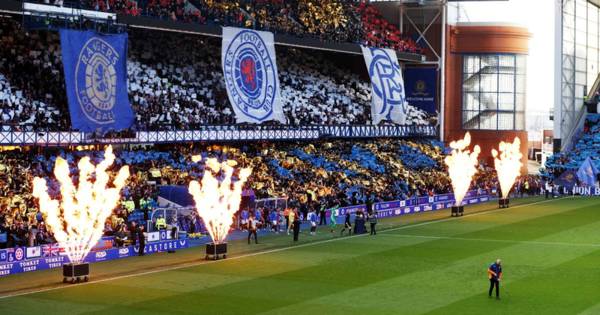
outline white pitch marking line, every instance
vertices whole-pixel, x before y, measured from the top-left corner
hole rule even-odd
[[[449,236],[435,236],[421,235],[399,234],[386,234],[386,236],[405,238],[417,238],[432,239],[449,240],[472,241],[491,242],[504,243],[527,244],[538,245],[561,246],[589,247],[600,247],[600,244],[588,243],[575,243],[561,242],[539,241],[526,241],[503,239],[496,239],[474,238],[455,237]]]
[[[230,257],[224,260],[203,261],[186,264],[143,272],[135,273],[107,278],[103,279],[65,286],[60,286],[5,295],[0,296],[0,300],[9,298],[29,295],[34,294],[92,284],[123,279],[133,277],[187,268],[196,266],[240,259],[266,254],[275,253],[292,249],[300,248],[328,243],[342,240],[346,240],[357,237],[367,236],[370,234],[362,234],[351,236],[312,242],[299,245],[274,249]],[[519,205],[506,209],[498,209],[478,212],[471,214],[467,214],[461,217],[452,217],[448,218],[401,226],[380,231],[382,233],[406,229],[423,226],[431,224],[446,222],[452,220],[458,220],[464,218],[487,214],[539,204],[555,201],[558,199],[549,199],[526,204]]]

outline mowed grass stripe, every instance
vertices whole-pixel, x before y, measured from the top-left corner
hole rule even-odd
[[[485,242],[502,243],[513,243],[521,244],[549,246],[586,247],[599,247],[600,249],[600,244],[586,243],[575,243],[559,242],[537,241],[526,241],[503,239],[479,238],[451,237],[452,236],[439,236],[421,235],[399,234],[383,234],[391,237],[413,238],[436,239],[454,240],[463,241]]]
[[[328,285],[316,295],[328,296],[327,294],[338,292],[342,293],[347,290],[365,283],[364,278],[358,277],[355,282],[351,280],[349,284],[340,284],[339,276],[352,275],[355,270],[366,270],[366,268],[360,265],[360,261],[376,261],[378,256],[391,257],[394,262],[401,263],[403,258],[393,253],[395,249],[393,244],[381,238],[374,241],[366,238],[356,238],[334,239],[336,241],[323,244],[308,244],[312,246],[298,247],[292,251],[288,251],[262,255],[249,258],[244,258],[237,261],[225,261],[218,264],[201,265],[197,267],[182,269],[172,272],[153,274],[157,278],[152,287],[156,288],[160,287],[160,278],[171,288],[176,288],[179,281],[185,282],[185,276],[172,282],[167,281],[174,273],[193,274],[198,270],[211,273],[222,267],[222,278],[232,277],[233,284],[226,284],[218,287],[215,293],[212,288],[204,285],[203,290],[194,291],[193,295],[206,302],[211,297],[215,297],[212,301],[216,303],[221,300],[220,306],[231,306],[230,300],[247,300],[249,305],[257,302],[261,305],[272,303],[270,298],[262,299],[272,294],[278,299],[278,294],[287,294],[286,285],[283,285],[283,292],[280,287],[280,282],[287,282],[291,286],[308,287],[308,289],[320,286],[323,282]],[[145,288],[145,278],[151,275],[121,280],[126,284],[112,285],[114,281],[106,282],[102,290],[114,290],[117,297],[121,291],[124,296]],[[146,310],[152,312],[164,311],[173,312],[179,308],[178,302],[171,303],[173,307],[167,310],[164,303],[159,302],[164,299],[158,298],[159,307],[155,307],[152,302],[148,303],[145,299],[139,300],[139,304],[146,304],[150,306],[141,308],[137,306],[124,310],[137,312]],[[459,224],[472,217],[465,217],[460,219],[447,220],[446,222],[438,221],[430,222],[435,224],[429,224],[418,226],[406,226],[406,231],[415,229],[430,228],[435,225],[445,225],[450,223]],[[294,297],[294,290],[288,299],[283,298],[283,302],[292,306],[298,303],[298,300],[303,298],[309,302],[312,295],[303,295],[299,293],[297,297]],[[276,269],[278,274],[265,277],[253,278],[256,271],[266,270],[267,275],[270,269]],[[295,271],[287,272],[275,267],[286,263],[285,256],[291,256],[287,267],[296,269]],[[189,289],[198,289],[194,284],[181,289],[173,289],[178,292],[172,297],[178,297]],[[275,288],[264,293],[266,295],[254,294],[256,290],[261,291],[265,286]],[[306,258],[300,257],[303,251],[316,257],[313,262]],[[251,293],[247,294],[241,293],[234,290],[227,294],[227,288],[233,289],[237,287]],[[559,201],[562,211],[572,206],[569,202]],[[339,265],[343,265],[346,262],[350,267],[341,267],[339,272],[335,272],[331,275],[327,275]],[[191,311],[196,314],[199,309],[183,307],[180,311],[184,312]],[[418,246],[414,240],[400,245],[404,247]],[[296,271],[302,274],[302,270],[310,274],[314,273],[313,277],[297,276]],[[314,278],[318,276],[317,269],[326,274],[321,280]],[[67,290],[59,290],[64,292],[75,290],[81,291],[83,287],[74,287]],[[529,206],[525,213],[529,213],[529,208],[539,210],[540,205]],[[381,277],[375,277],[373,284],[386,280]],[[438,252],[442,256],[451,257],[452,253]],[[128,301],[118,302],[109,301],[110,304],[121,305]],[[226,265],[234,263],[234,265],[245,264],[240,266],[236,269]],[[255,281],[253,290],[251,285],[239,285],[239,283],[251,283]],[[50,293],[46,298],[57,299],[56,295]],[[493,216],[506,214],[507,211],[493,213]],[[419,268],[414,270],[407,270],[407,274],[418,272]],[[424,251],[432,251],[431,246],[424,246]],[[59,294],[69,300],[70,294]],[[206,309],[204,302],[199,305],[200,309]],[[366,255],[351,255],[355,251]],[[296,267],[304,265],[312,265],[302,269]],[[97,303],[97,299],[86,301],[90,303]],[[239,308],[245,313],[250,313],[247,309]],[[539,214],[556,213],[554,210]],[[82,302],[80,298],[73,301],[73,303]],[[357,264],[358,269],[351,268],[353,264]],[[223,308],[216,308],[220,315]],[[441,243],[437,245],[445,247],[451,247]],[[259,311],[269,310],[268,308],[262,307]],[[85,298],[90,295],[85,293],[81,295]],[[347,306],[343,306],[338,309],[346,310]],[[155,296],[151,295],[147,299],[152,300]],[[405,254],[411,255],[409,249]],[[114,308],[111,313],[119,311]],[[512,208],[509,213],[518,209]],[[378,250],[368,250],[373,247]],[[386,266],[381,266],[383,272]],[[1,301],[4,302],[11,301],[15,299]],[[571,226],[576,226],[575,221]],[[198,276],[199,281],[203,276]],[[581,204],[589,204],[588,201]],[[472,254],[478,254],[475,250]],[[275,312],[278,308],[272,308]],[[457,255],[456,259],[461,259]],[[364,246],[357,245],[362,243]],[[487,217],[483,215],[478,217]],[[239,273],[236,278],[236,272]],[[25,300],[21,302],[28,303]],[[169,291],[168,294],[174,293]]]
[[[390,309],[395,314],[414,314],[425,313],[434,309],[474,295],[487,300],[486,295],[488,283],[485,269],[497,257],[504,258],[506,275],[504,284],[534,275],[545,275],[548,269],[598,250],[596,247],[549,247],[527,242],[511,241],[512,246],[499,247],[487,240],[479,241],[444,238],[443,247],[461,252],[463,247],[482,247],[481,254],[462,259],[439,264],[433,268],[396,277],[377,283],[355,288],[350,291],[338,293],[274,311],[264,314],[287,314],[293,309],[317,309],[317,305],[331,309],[344,304],[348,296],[367,295],[377,297],[370,314],[389,314]],[[587,235],[600,231],[600,222],[596,222],[574,228]],[[553,238],[562,238],[571,235],[573,228],[545,236],[540,239]],[[435,252],[428,253],[436,256]]]
[[[192,305],[196,302],[210,300],[223,302],[227,299],[237,300],[237,311],[242,310],[249,314],[296,303],[302,301],[336,292],[340,292],[359,286],[384,280],[391,276],[397,276],[428,269],[479,254],[488,250],[490,246],[473,246],[459,250],[451,246],[454,242],[436,240],[417,245],[413,245],[395,249],[376,252],[344,260],[334,260],[328,263],[337,269],[333,276],[322,275],[318,272],[326,267],[319,265],[267,276],[249,280],[192,292],[176,296],[131,305],[131,311],[138,309],[155,308],[161,305],[171,305],[178,301],[183,301],[182,305]],[[368,273],[370,269],[380,270],[378,274],[371,274],[371,278],[339,279],[339,274]],[[203,302],[194,307],[201,307],[208,314],[216,312],[224,313],[220,303],[216,303],[217,309],[212,309]],[[589,218],[585,217],[580,220],[575,220],[569,223],[569,227],[589,224]],[[293,298],[279,298],[275,301],[271,301],[270,296],[283,292]],[[534,235],[538,237],[553,232],[548,230],[541,230]],[[226,264],[212,265],[213,268],[227,268]],[[547,221],[542,217],[531,221],[538,220],[545,225]],[[509,247],[510,243],[503,246],[494,246],[495,251],[500,247]],[[337,244],[328,244],[325,246],[341,246],[342,242]],[[312,288],[311,292],[306,292],[307,285]],[[526,225],[534,225],[534,222],[527,222]],[[403,268],[393,268],[403,264]],[[410,258],[416,263],[407,262]],[[355,249],[360,252],[360,247]],[[516,224],[525,224],[521,222]]]
[[[597,206],[600,200],[592,198],[566,198],[568,199],[552,200],[549,202],[543,202],[525,206],[514,206],[504,211],[502,210],[493,212],[493,215],[475,215],[463,217],[458,224],[451,220],[446,221],[433,225],[422,226],[417,229],[412,229],[400,230],[394,233],[445,236],[453,236],[462,233],[466,231],[473,232],[511,224],[520,221],[558,214],[588,206]]]
[[[299,268],[274,273],[269,277],[262,277],[257,281],[258,276],[263,273],[270,273],[273,269],[277,270],[282,263],[282,259],[286,254],[256,256],[252,259],[244,259],[244,261],[224,261],[219,264],[211,264],[193,268],[203,274],[211,273],[220,275],[224,277],[236,277],[243,274],[252,276],[245,281],[239,281],[222,285],[211,284],[206,290],[208,292],[219,293],[222,289],[226,290],[225,294],[229,295],[239,303],[238,298],[242,299],[247,293],[243,290],[231,290],[231,285],[235,286],[255,283],[256,287],[248,294],[253,294],[257,292],[266,292],[263,287],[273,288],[272,282],[278,282],[282,284],[286,282],[291,283],[311,282],[315,275],[312,269],[316,270],[329,262],[355,261],[360,253],[371,252],[370,254],[375,256],[380,254],[381,250],[376,247],[366,245],[361,247],[351,244],[350,239],[346,239],[343,246],[353,246],[356,253],[350,259],[347,254],[337,259],[328,259],[316,265],[312,264],[305,255],[294,254],[286,259],[291,260],[305,258],[298,263],[303,262],[304,268],[307,272],[306,277],[294,277],[294,271],[299,271]],[[174,274],[193,274],[189,269],[184,269],[165,273],[155,274],[144,277],[141,281],[137,278],[134,283],[129,279],[123,279],[115,282],[101,283],[104,289],[112,291],[111,295],[127,294],[124,292],[133,292],[148,287],[158,290],[166,279],[172,280]],[[77,288],[78,295],[63,295],[60,299],[81,303],[95,303],[97,299],[95,293],[86,294],[87,286]],[[125,299],[108,299],[118,309],[125,307],[132,302]],[[43,297],[49,299],[55,299],[54,291],[34,295],[38,298]],[[146,306],[150,309],[155,309],[152,301],[143,300],[138,303]],[[177,296],[173,296],[174,300],[185,302],[186,298],[180,300],[180,296],[188,296],[188,292]],[[209,282],[202,282],[198,281],[196,285],[203,286]],[[338,281],[333,277],[330,281],[334,284]],[[313,260],[319,260],[319,256],[315,255]],[[187,309],[187,303],[183,303],[183,307]],[[274,260],[272,256],[280,256]],[[150,295],[147,300],[154,299]],[[274,292],[265,297],[278,293]],[[298,274],[303,275],[302,270]],[[71,289],[62,291],[74,291]],[[262,307],[262,303],[256,307]],[[328,273],[325,277],[329,277]]]
[[[100,262],[93,265],[93,276],[92,281],[67,287],[56,281],[56,270],[47,270],[9,276],[1,279],[0,284],[0,298],[1,299],[54,290],[61,290],[78,286],[92,285],[100,282],[109,281],[132,277],[138,277],[156,273],[187,268],[192,266],[212,264],[212,261],[199,261],[199,248],[190,248],[178,251],[176,256],[161,253],[143,257],[131,257],[123,260]],[[304,233],[297,245],[290,247],[289,236],[281,235],[274,235],[261,238],[261,245],[247,246],[244,240],[231,241],[229,251],[233,259],[243,259],[260,255],[298,249],[304,247],[310,247],[322,243],[341,241],[347,238],[334,238],[328,233],[320,233],[316,236],[308,237]],[[449,210],[424,212],[398,217],[382,219],[378,225],[380,229],[389,231],[443,223],[448,221],[461,220],[468,217],[497,213],[505,210],[497,209],[494,202],[468,206],[466,217],[456,218],[448,218]],[[551,203],[558,200],[545,200],[539,197],[534,197],[514,200],[515,209],[523,207]],[[328,227],[319,228],[320,232]],[[337,232],[342,228],[338,225]]]
[[[593,226],[600,218],[597,205],[587,205],[582,207],[570,208],[564,208],[559,212],[548,212],[553,214],[521,221],[520,216],[512,216],[513,224],[500,224],[491,228],[463,233],[458,233],[459,229],[455,229],[455,233],[443,235],[415,234],[420,229],[414,229],[407,233],[403,231],[396,231],[383,234],[390,237],[409,237],[439,239],[469,240],[478,241],[524,243],[528,242],[539,245],[574,246],[587,246],[596,247],[600,246],[600,233],[592,233],[592,231],[585,231],[587,226]],[[534,240],[541,234],[549,236],[543,240]],[[556,231],[566,231],[571,231],[567,236]],[[479,218],[467,218],[464,222],[473,221]],[[463,226],[461,221],[457,226]],[[570,242],[564,242],[567,238]]]
[[[467,298],[434,310],[429,314],[480,314],[484,309],[486,314],[576,314],[597,308],[600,277],[598,271],[598,261],[600,261],[600,249],[565,262],[552,268],[545,269],[543,273],[535,273],[517,280],[503,284],[504,297],[499,301],[486,299],[484,294],[471,296]]]
[[[568,249],[552,259],[547,259],[547,250],[527,245],[521,245],[488,251],[488,248],[480,244],[457,242],[450,242],[445,246],[456,251],[461,250],[460,246],[481,246],[481,254],[458,260],[449,261],[444,264],[440,264],[433,268],[423,268],[418,271],[396,276],[391,276],[386,280],[361,286],[356,286],[350,290],[338,292],[266,312],[260,314],[283,314],[296,313],[299,309],[303,315],[306,309],[318,309],[327,314],[348,303],[350,297],[361,297],[374,299],[370,306],[371,310],[370,314],[421,314],[474,295],[485,298],[488,284],[485,270],[492,257],[501,256],[512,264],[505,267],[506,277],[510,281],[534,274],[545,274],[547,269],[564,261],[587,254],[591,249],[585,248]],[[514,260],[527,257],[526,263],[522,266]],[[417,261],[409,260],[405,263],[420,263]],[[359,314],[354,311],[348,314]],[[537,261],[538,265],[532,264]]]
[[[593,315],[600,314],[600,303],[598,303],[586,309],[579,313],[579,315]]]

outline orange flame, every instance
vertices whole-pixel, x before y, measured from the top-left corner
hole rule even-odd
[[[520,150],[520,139],[515,136],[513,143],[505,142],[500,142],[499,146],[500,154],[494,149],[492,149],[492,154],[494,158],[495,168],[497,172],[503,199],[507,198],[516,179],[520,174],[520,170],[522,166],[521,160],[523,155]]]
[[[242,168],[239,173],[239,179],[232,183],[232,177],[237,161],[230,160],[220,163],[214,158],[210,158],[205,161],[206,170],[200,184],[195,180],[190,182],[189,187],[189,192],[193,196],[198,214],[203,220],[212,239],[215,244],[224,243],[230,228],[233,223],[233,216],[239,209],[241,199],[242,187],[251,173],[252,168]],[[220,171],[223,175],[223,179],[219,181],[216,176]]]
[[[478,160],[477,159],[480,152],[480,147],[476,145],[471,153],[467,148],[471,142],[471,135],[467,132],[464,139],[450,142],[450,147],[452,150],[451,155],[447,156],[444,161],[448,167],[448,171],[452,186],[455,198],[455,205],[460,206],[470,186],[473,177],[477,171]]]
[[[46,180],[35,176],[33,182],[33,196],[38,198],[41,211],[44,215],[47,224],[57,241],[64,249],[71,262],[78,263],[83,261],[91,249],[101,237],[106,220],[116,206],[120,198],[120,192],[130,174],[127,166],[122,167],[113,181],[113,188],[107,187],[110,177],[106,171],[114,162],[115,156],[110,145],[106,150],[104,160],[95,167],[91,163],[89,157],[84,157],[78,162],[79,174],[79,182],[76,188],[70,177],[70,172],[68,162],[59,156],[56,160],[54,170],[55,177],[60,183],[61,198],[60,202],[51,198],[48,194]],[[94,173],[95,179],[92,183],[91,178]]]

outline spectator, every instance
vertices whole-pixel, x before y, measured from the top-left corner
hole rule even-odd
[[[227,97],[219,56],[213,52],[220,51],[220,41],[197,36],[159,32],[149,33],[130,29],[129,36],[128,76],[130,101],[136,115],[136,121],[131,130],[176,130],[199,129],[206,125],[217,124],[235,124],[234,113]],[[71,129],[68,113],[60,44],[57,33],[46,31],[24,31],[19,23],[9,18],[0,18],[0,44],[4,48],[0,52],[0,131],[65,131]],[[277,55],[284,112],[290,125],[351,124],[368,124],[370,120],[370,82],[361,78],[361,73],[356,73],[335,62],[336,56],[320,52],[289,48],[278,48]],[[409,105],[408,120],[414,124],[430,124],[433,117],[418,109]],[[96,5],[110,4],[112,8],[118,8],[120,1],[95,1]],[[339,19],[319,31],[324,31],[332,25],[340,24],[343,19]],[[184,1],[179,1],[169,10],[180,11],[177,7]],[[320,15],[314,12],[309,14],[313,19]],[[149,1],[152,8],[155,1]]]

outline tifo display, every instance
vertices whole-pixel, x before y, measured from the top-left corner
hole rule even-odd
[[[600,34],[600,0],[536,1],[512,0],[372,0],[0,0],[0,315],[41,314],[345,314],[599,314],[597,269],[600,192],[600,73],[600,45],[592,39]],[[555,51],[536,49],[546,37],[557,43]],[[555,55],[553,67],[545,66],[541,51]],[[545,36],[560,28],[564,36]]]
[[[394,101],[378,111],[377,115],[406,125],[433,126],[437,120],[436,111],[428,107],[421,108],[405,102],[404,83],[389,79],[389,75],[403,78],[402,72],[396,68],[391,74],[381,70],[388,69],[389,60],[374,59],[359,71],[351,69],[335,62],[336,56],[323,52],[276,46],[268,64],[258,59],[256,53],[230,57],[233,68],[223,67],[219,45],[234,38],[224,38],[222,42],[213,39],[189,35],[154,32],[149,33],[133,29],[119,36],[105,37],[100,34],[94,37],[112,44],[111,57],[118,52],[117,67],[109,65],[97,68],[103,58],[101,52],[91,50],[97,58],[78,58],[86,42],[69,40],[63,46],[55,32],[44,30],[24,31],[13,19],[1,18],[0,31],[8,37],[3,43],[7,48],[0,53],[7,61],[0,65],[0,105],[6,109],[0,119],[2,131],[69,131],[73,130],[115,132],[110,128],[134,131],[195,130],[214,125],[234,125],[239,121],[265,122],[273,120],[280,124],[297,126],[318,125],[366,125],[371,123],[371,94],[380,99]],[[84,70],[89,67],[102,72],[107,81],[95,80],[85,81]],[[70,37],[89,36],[90,32],[69,31]],[[15,71],[30,84],[25,84],[10,74]],[[368,66],[376,70],[370,81],[368,74]],[[125,41],[128,52],[120,51]],[[253,47],[248,43],[237,43],[243,47]],[[280,84],[270,83],[276,77]],[[386,115],[393,109],[394,117]],[[246,31],[259,34],[264,39],[262,32]],[[179,47],[175,51],[164,47]],[[53,60],[49,64],[41,60]],[[430,88],[435,89],[433,81]]]

